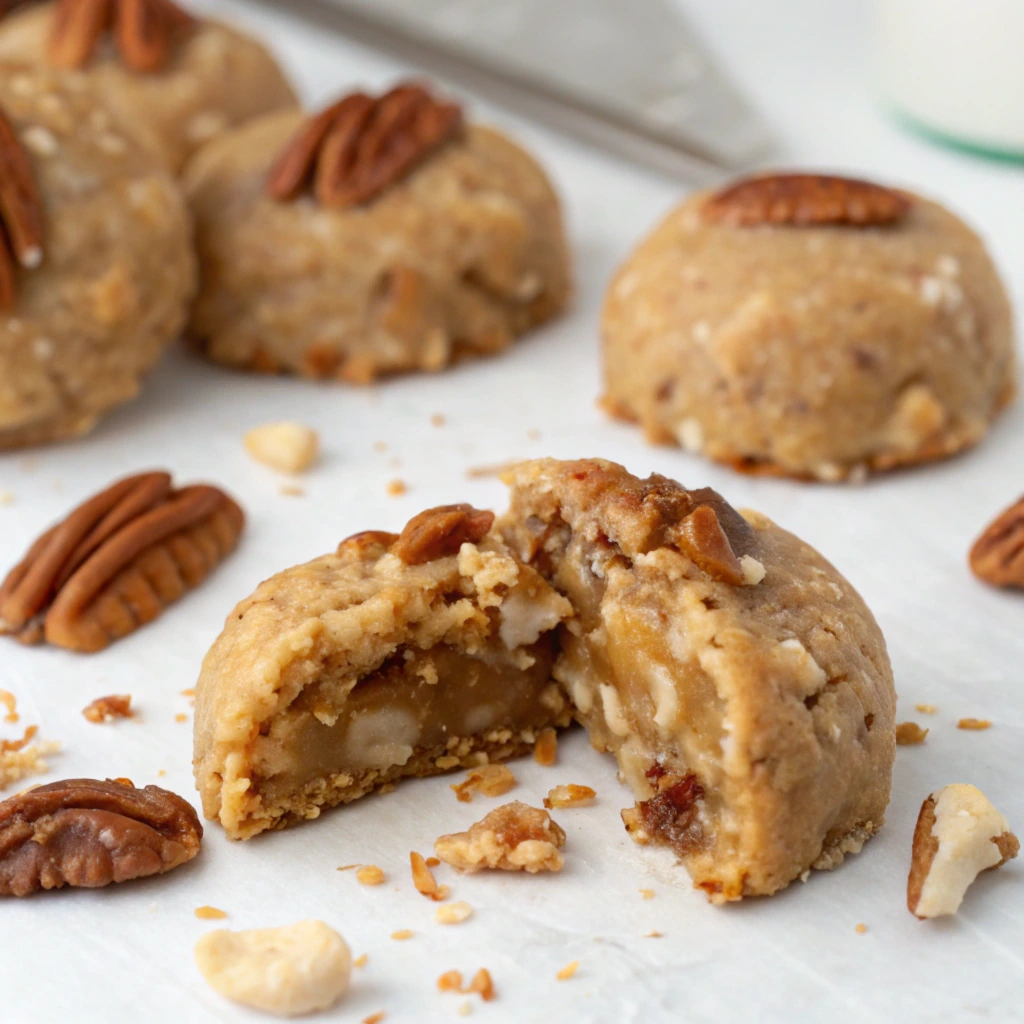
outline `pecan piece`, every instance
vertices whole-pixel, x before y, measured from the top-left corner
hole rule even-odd
[[[1024,588],[1024,496],[1008,508],[990,524],[972,546],[969,558],[971,569],[979,579],[999,587]]]
[[[720,523],[716,513],[709,505],[701,505],[679,523],[676,535],[676,542],[679,549],[714,580],[725,582],[735,586],[743,584],[745,580],[742,563],[733,550],[728,536]]]
[[[903,194],[870,182],[838,176],[803,174],[772,174],[741,180],[711,196],[700,211],[705,222],[747,227],[767,225],[790,226],[839,225],[862,227],[882,226],[896,224],[906,216],[910,208],[910,200]]]
[[[195,24],[195,19],[171,0],[58,0],[53,16],[48,46],[49,59],[53,65],[67,69],[81,68],[94,56],[101,38],[111,33],[121,60],[131,70],[145,73],[158,71],[165,67],[176,44]]]
[[[39,266],[43,257],[43,208],[31,161],[19,138],[17,131],[4,113],[0,109],[0,224],[3,229],[0,233],[0,310],[11,311],[15,302],[15,267],[33,269]]]
[[[398,538],[389,549],[404,562],[411,565],[422,564],[458,553],[463,543],[479,543],[490,529],[495,517],[492,512],[478,510],[467,504],[458,504],[438,507],[424,511],[409,521]]]
[[[64,887],[98,887],[169,871],[198,855],[203,831],[196,811],[182,797],[153,785],[138,790],[126,780],[73,779],[40,786],[0,803],[0,895],[24,896],[40,890]]]
[[[175,491],[166,472],[151,472],[121,480],[74,509],[66,519],[42,535],[0,586],[0,633],[13,634],[25,643],[41,640],[76,651],[95,652],[156,618],[169,605],[200,583],[235,547],[244,524],[244,514],[232,499],[214,486],[195,485]]]
[[[311,185],[316,200],[323,206],[343,208],[364,204],[407,175],[433,151],[457,133],[462,123],[461,109],[457,104],[435,100],[422,84],[404,82],[376,99],[359,92],[348,95],[309,120],[280,153],[266,180],[266,193],[277,201],[291,201]]]

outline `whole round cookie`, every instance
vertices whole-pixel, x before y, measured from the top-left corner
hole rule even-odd
[[[699,192],[680,205],[636,250],[612,281],[604,305],[603,334],[606,407],[615,415],[640,423],[651,441],[677,444],[743,470],[822,480],[838,480],[951,455],[976,443],[1015,393],[1017,373],[1010,305],[996,270],[979,237],[937,202],[853,179],[787,173],[744,180],[719,192]]]
[[[0,192],[4,197],[0,210],[6,237],[0,244],[0,450],[84,434],[108,410],[136,396],[143,376],[182,329],[196,284],[190,217],[177,185],[160,161],[131,137],[118,132],[87,82],[39,67],[2,65],[0,73]]]
[[[377,98],[355,92],[314,117],[290,111],[261,118],[209,144],[190,162],[184,181],[196,220],[202,285],[189,331],[196,346],[214,361],[249,369],[366,383],[383,374],[412,370],[438,370],[464,355],[493,353],[508,346],[515,336],[558,313],[568,300],[569,268],[558,200],[544,172],[526,152],[492,129],[463,124],[459,107],[433,98],[424,87],[406,83]]]
[[[9,14],[0,23],[0,60],[15,60],[75,71],[87,80],[118,121],[129,128],[176,173],[197,147],[221,132],[259,114],[298,104],[292,87],[269,51],[260,42],[220,22],[192,16],[183,4],[165,0],[56,0]]]

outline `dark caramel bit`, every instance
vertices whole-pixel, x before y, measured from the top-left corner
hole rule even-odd
[[[456,504],[426,510],[410,520],[398,538],[391,546],[391,552],[407,564],[418,565],[456,554],[464,543],[478,544],[486,535],[494,522],[494,513],[476,509],[468,504]]]
[[[715,512],[708,505],[702,505],[679,524],[677,535],[677,547],[685,554],[702,570],[715,580],[738,586],[744,582],[743,569]]]
[[[704,795],[704,789],[693,773],[679,774],[671,772],[659,764],[655,764],[645,773],[655,790],[653,797],[636,803],[637,823],[651,840],[673,847],[682,856],[702,847],[704,840],[702,827],[698,818],[698,803]]]
[[[195,811],[189,803],[173,793],[152,785],[137,790],[128,779],[108,780],[73,779],[38,787],[0,803],[0,895],[25,896],[37,891],[67,886],[94,888],[166,872],[194,858],[199,852],[203,830]]]

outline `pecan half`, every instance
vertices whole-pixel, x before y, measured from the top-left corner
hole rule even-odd
[[[266,182],[266,194],[279,201],[293,200],[311,184],[316,201],[325,206],[343,208],[367,203],[405,176],[429,154],[456,133],[462,125],[461,109],[457,104],[435,100],[423,85],[404,82],[376,99],[357,91],[315,115],[286,146],[272,167]]]
[[[29,643],[41,640],[75,651],[95,652],[156,618],[168,606],[197,585],[235,548],[244,524],[244,513],[232,499],[215,487],[197,484],[176,491],[167,472],[151,472],[123,479],[74,509],[66,519],[42,535],[0,586],[0,631]]]
[[[31,161],[14,127],[5,114],[0,109],[0,222],[3,230],[0,234],[0,310],[11,311],[15,302],[15,266],[31,269],[38,267],[43,257],[43,208]]]
[[[987,583],[1002,587],[1024,588],[1024,496],[994,520],[974,543],[969,556],[970,567],[976,576]]]
[[[910,208],[910,200],[903,194],[873,183],[844,177],[806,174],[773,174],[741,180],[716,193],[705,202],[701,212],[704,222],[746,226],[776,225],[787,226],[840,225],[863,227],[891,225],[903,220]]]
[[[152,785],[138,790],[126,780],[72,779],[38,787],[0,803],[0,895],[24,896],[40,890],[64,887],[97,887],[167,872],[193,858],[199,853],[203,830],[194,808],[180,796]]]
[[[112,34],[121,61],[131,70],[144,73],[155,72],[165,67],[174,48],[184,35],[194,27],[195,19],[171,0],[58,0],[53,16],[48,51],[50,62],[55,66],[68,69],[81,68],[91,60],[103,36]]]
[[[398,538],[389,549],[404,562],[411,565],[422,564],[458,553],[463,543],[477,544],[490,529],[495,517],[493,512],[477,510],[466,503],[439,507],[424,511],[409,521]]]

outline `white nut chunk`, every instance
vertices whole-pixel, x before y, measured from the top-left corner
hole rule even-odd
[[[305,425],[293,422],[276,422],[258,426],[248,431],[245,436],[245,446],[250,455],[258,461],[280,471],[295,474],[305,471],[316,461],[319,453],[319,437],[316,431]]]
[[[1011,831],[1007,821],[980,790],[970,784],[950,784],[932,793],[923,803],[914,833],[907,896],[908,909],[920,919],[955,914],[969,886],[982,871],[996,868],[1018,855],[1019,841]]]
[[[352,961],[350,949],[342,937],[321,920],[305,920],[289,926],[242,931],[216,930],[206,934],[197,942],[194,952],[196,964],[207,983],[222,995],[238,1003],[281,1017],[297,1016],[333,1006],[349,989]]]

